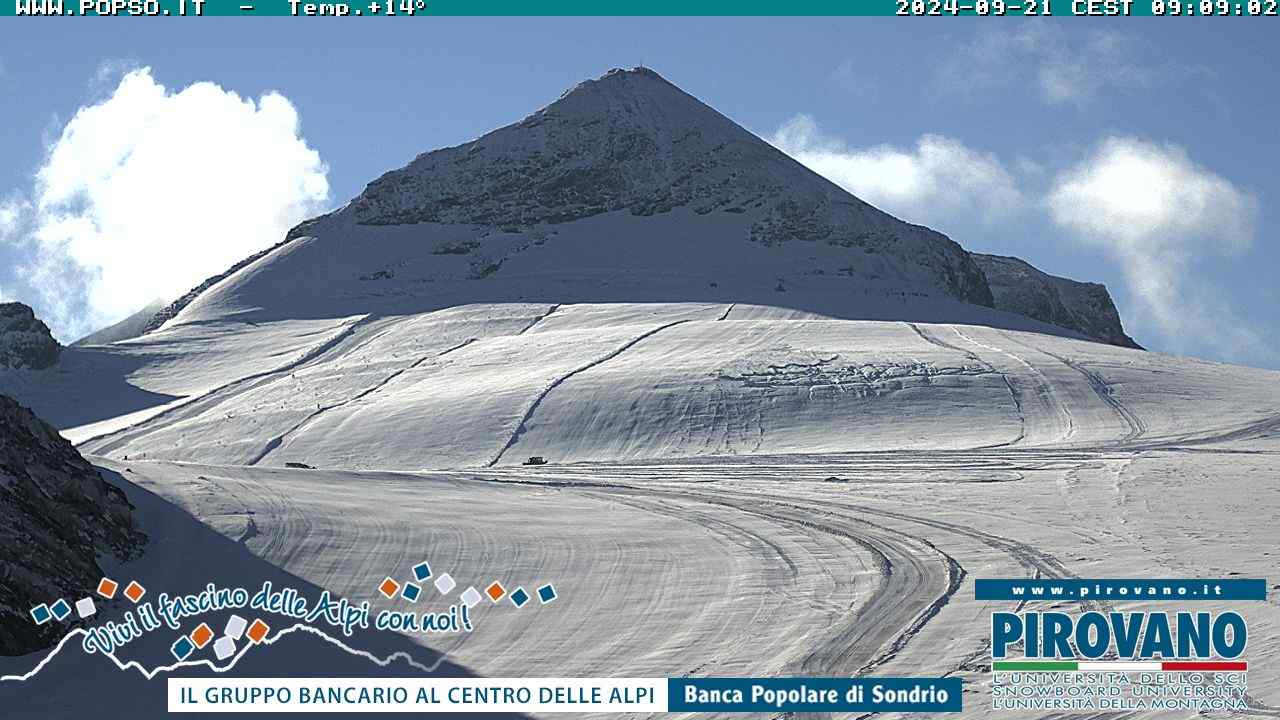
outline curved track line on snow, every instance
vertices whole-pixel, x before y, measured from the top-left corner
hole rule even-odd
[[[1067,429],[1058,440],[1064,441],[1069,440],[1076,432],[1075,420],[1068,406],[1059,398],[1047,376],[1023,357],[999,347],[988,345],[977,340],[965,333],[958,327],[952,325],[951,328],[954,333],[963,340],[981,348],[1006,356],[1031,371],[1040,381],[1047,397],[1053,398],[1055,406],[1061,411],[1067,422]],[[1008,377],[1005,375],[1008,384]]]
[[[533,318],[531,322],[515,334],[518,336],[524,334],[561,308],[563,304],[557,303],[549,306],[546,312]]]
[[[978,447],[973,449],[989,449],[1012,446],[1022,442],[1027,437],[1027,421],[1020,392],[1015,387],[1007,375],[984,360],[971,351],[949,343],[927,332],[916,323],[905,322],[921,339],[935,346],[961,353],[966,357],[974,361],[985,365],[993,371],[999,374],[1009,393],[1018,415],[1020,423],[1020,430],[1016,437],[1008,441]]]
[[[230,381],[208,391],[191,397],[187,401],[128,426],[79,441],[77,448],[96,441],[108,441],[107,445],[95,449],[94,454],[104,454],[119,447],[121,443],[145,436],[150,430],[152,424],[175,413],[191,408],[195,404],[215,399],[215,397],[240,385],[295,370],[323,355],[351,337],[357,330],[375,319],[372,315],[366,314],[347,324],[335,335],[312,348],[294,360],[272,369],[255,373]],[[222,400],[216,399],[214,407]]]
[[[286,439],[314,421],[320,416],[330,411],[360,400],[377,392],[403,374],[422,365],[428,361],[440,358],[475,342],[477,338],[470,338],[441,352],[427,355],[400,369],[393,372],[378,382],[355,395],[342,401],[318,409],[282,433],[269,440],[262,450],[245,464],[252,466],[256,465],[272,452],[279,448]]]
[[[493,467],[500,461],[507,451],[517,444],[520,438],[527,430],[527,424],[547,397],[556,389],[575,376],[601,365],[619,356],[641,342],[670,328],[697,320],[697,318],[689,318],[663,324],[640,334],[603,356],[579,366],[554,380],[536,397],[526,409],[512,434],[505,444],[485,466]],[[717,320],[723,320],[735,306],[731,304]]]
[[[799,528],[844,538],[859,545],[876,560],[882,581],[865,603],[843,617],[825,641],[796,662],[802,673],[853,675],[864,673],[890,660],[936,615],[958,589],[966,573],[958,561],[928,541],[855,516],[834,512],[827,508],[748,493],[705,492],[620,485],[615,488],[593,488],[606,496],[620,490],[645,497],[666,496],[719,506]],[[940,562],[927,562],[921,550],[937,556]],[[873,616],[877,622],[864,622]]]
[[[1055,359],[1084,377],[1093,391],[1116,415],[1129,429],[1126,435],[1117,442],[1121,444],[1126,444],[1142,436],[1147,430],[1146,425],[1139,416],[1121,403],[1114,396],[1109,383],[1099,375],[1066,357],[1041,348],[1035,349]],[[995,331],[1017,343],[1029,347],[1025,342],[1004,331],[995,328]]]
[[[968,350],[946,342],[922,329],[918,324],[911,322],[904,322],[904,324],[914,331],[921,339],[930,344],[960,353],[970,359],[979,362],[983,362],[977,355]]]

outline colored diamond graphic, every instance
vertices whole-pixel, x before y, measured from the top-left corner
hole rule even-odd
[[[436,589],[442,594],[448,594],[456,585],[456,583],[452,577],[447,573],[445,573],[436,578],[434,582]]]
[[[406,583],[403,588],[402,592],[402,596],[411,602],[416,602],[421,592],[421,587],[413,583]]]
[[[261,643],[269,631],[269,626],[260,619],[256,619],[247,630],[247,635],[252,642],[256,643]]]
[[[552,584],[548,583],[538,588],[537,593],[540,600],[544,605],[549,603],[556,599],[557,595]]]
[[[506,595],[506,591],[500,582],[495,581],[486,588],[485,593],[488,595],[492,602],[496,603],[502,599]]]
[[[482,597],[479,591],[474,587],[469,587],[461,594],[460,598],[462,602],[467,608],[471,608],[481,601]]]
[[[108,599],[113,599],[118,589],[118,583],[104,576],[100,581],[97,588],[97,593],[101,596]]]
[[[243,618],[237,615],[232,615],[228,620],[224,631],[224,635],[234,640],[239,640],[243,635],[247,626],[247,621]]]
[[[202,649],[213,639],[214,633],[207,623],[201,623],[191,633],[190,638],[197,648]]]
[[[172,654],[180,661],[185,660],[194,651],[195,647],[193,643],[185,636],[178,639],[171,647]]]
[[[57,620],[62,620],[71,614],[71,607],[64,599],[60,599],[50,606],[50,610]]]
[[[96,607],[92,597],[86,597],[76,602],[75,606],[77,613],[80,618],[86,618],[96,614]]]
[[[428,563],[424,561],[413,567],[414,578],[420,582],[424,582],[431,578],[432,574]]]
[[[30,612],[34,622],[38,625],[42,625],[46,623],[51,619],[52,615],[47,605],[45,604],[40,604],[40,605],[33,607]]]
[[[213,648],[215,656],[218,660],[224,660],[232,656],[235,652],[236,648],[234,639],[228,636],[223,636],[215,642]]]
[[[131,581],[124,591],[124,594],[126,598],[135,603],[139,602],[141,598],[145,595],[146,591],[144,587],[136,581]]]
[[[378,591],[385,597],[388,599],[394,598],[399,590],[400,584],[393,579],[387,576],[378,587]]]
[[[521,607],[529,601],[530,597],[526,591],[521,587],[517,587],[511,594],[510,598],[513,604],[517,607]]]

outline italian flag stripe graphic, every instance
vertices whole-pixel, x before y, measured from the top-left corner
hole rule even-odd
[[[1247,671],[1248,663],[1244,661],[1062,661],[1015,660],[1011,661],[993,661],[993,671],[1112,671],[1117,672],[1140,671]]]

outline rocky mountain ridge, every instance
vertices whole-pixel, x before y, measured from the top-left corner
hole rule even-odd
[[[47,325],[36,317],[31,307],[18,302],[0,303],[0,369],[46,369],[58,361],[62,349],[59,343],[53,338]]]
[[[1143,349],[1124,332],[1119,314],[1105,286],[1097,283],[1081,282],[1047,274],[1019,258],[971,253],[972,257],[982,269],[993,292],[995,307],[1063,327],[1077,330],[1088,337],[1110,344],[1136,349]]]
[[[53,620],[41,625],[34,622],[29,610],[34,606],[64,598],[69,603],[91,595],[103,573],[97,560],[108,555],[124,560],[140,554],[146,539],[134,526],[132,507],[121,490],[105,482],[97,471],[58,432],[8,396],[0,395],[0,655],[21,655],[50,645],[65,633],[66,623]]]

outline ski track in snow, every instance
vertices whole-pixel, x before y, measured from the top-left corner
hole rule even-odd
[[[922,339],[929,343],[942,348],[958,352],[970,359],[983,364],[990,368],[994,372],[998,372],[1009,393],[1018,415],[1019,421],[1019,430],[1016,436],[1010,440],[983,446],[975,449],[1015,446],[1025,440],[1027,433],[1027,419],[1023,409],[1021,394],[1015,387],[1006,373],[1001,372],[970,351],[946,342],[927,332],[915,323],[905,323]]]
[[[520,437],[527,432],[529,422],[539,407],[552,392],[575,376],[604,364],[616,358],[645,340],[673,327],[696,321],[692,318],[665,323],[642,333],[603,356],[579,366],[554,380],[539,394],[535,397],[524,412],[507,442],[487,464],[488,468],[498,464],[506,453],[519,442]],[[716,320],[723,321],[735,306],[730,304],[723,313]]]
[[[299,357],[281,366],[242,377],[190,398],[184,402],[132,425],[94,437],[81,439],[79,445],[107,442],[103,445],[99,444],[94,449],[105,454],[127,442],[146,434],[149,428],[163,426],[164,421],[177,414],[192,411],[198,404],[211,403],[206,409],[217,405],[222,395],[228,394],[233,398],[240,386],[291,372],[320,357],[354,335],[356,331],[373,320],[373,316],[365,315],[344,326],[337,334],[305,352]]]
[[[1068,406],[1062,402],[1052,384],[1039,369],[1025,359],[1007,350],[980,342],[962,331],[959,327],[951,326],[956,335],[965,341],[992,352],[998,353],[1011,359],[1031,372],[1035,377],[1039,392],[1046,397],[1051,398],[1055,408],[1066,418],[1066,429],[1056,440],[1064,442],[1071,439],[1075,432],[1075,421]],[[1022,417],[1024,431],[1022,436],[1025,440],[1027,418],[1020,399],[1018,407]],[[1006,382],[1013,390],[1008,375],[1004,374]]]
[[[1116,442],[1123,444],[1128,444],[1145,434],[1147,429],[1140,416],[1130,410],[1115,398],[1109,384],[1097,374],[1064,356],[1040,347],[1039,351],[1055,359],[1083,376],[1099,399],[1103,401],[1128,428],[1126,434]],[[1024,341],[1007,333],[1001,332],[1002,335],[1021,345],[1025,345]]]
[[[310,414],[280,435],[272,438],[260,452],[245,464],[249,465],[257,465],[267,456],[282,446],[285,440],[303,429],[325,413],[358,401],[377,392],[405,373],[431,360],[435,360],[467,346],[476,341],[478,338],[470,338],[443,351],[426,355],[406,366],[393,372],[368,388],[349,398],[323,407]]]

